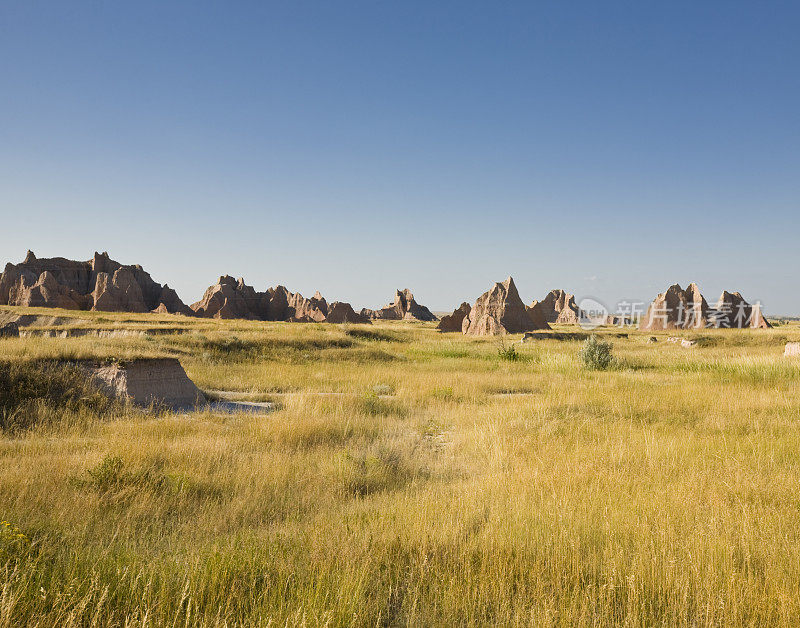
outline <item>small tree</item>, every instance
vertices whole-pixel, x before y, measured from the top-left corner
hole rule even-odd
[[[586,368],[593,370],[605,370],[610,366],[613,360],[612,349],[612,344],[608,342],[601,340],[596,334],[592,334],[584,343],[580,353],[581,358]]]

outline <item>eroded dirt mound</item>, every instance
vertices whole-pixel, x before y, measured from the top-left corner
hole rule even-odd
[[[102,364],[83,362],[78,365],[89,373],[90,377],[98,382],[106,393],[120,399],[126,399],[139,406],[161,405],[175,409],[194,407],[206,401],[203,393],[189,378],[178,360],[174,358],[161,358],[159,359],[136,359],[118,363]]]

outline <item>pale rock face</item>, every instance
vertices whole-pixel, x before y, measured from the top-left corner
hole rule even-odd
[[[488,291],[479,297],[462,323],[462,333],[469,335],[499,335],[513,333],[520,333],[541,329],[550,329],[541,312],[536,308],[527,308],[521,300],[512,278],[510,276],[506,281],[496,284]]]
[[[576,304],[574,295],[564,292],[566,291],[560,290],[552,290],[543,300],[532,303],[531,308],[538,309],[547,323],[570,324],[578,324],[580,320],[581,316],[580,310]]]
[[[790,342],[785,345],[784,357],[791,357],[800,356],[800,342]]]
[[[189,379],[179,361],[173,358],[140,359],[106,365],[80,364],[90,377],[96,381],[106,394],[142,406],[148,406],[152,404],[169,406],[175,408],[191,408],[205,402],[205,397],[201,390]]]
[[[469,303],[463,302],[459,307],[454,310],[452,314],[444,316],[440,319],[439,325],[436,327],[442,332],[462,332],[462,326],[464,318],[468,316],[471,310]]]
[[[659,294],[649,307],[639,326],[640,330],[658,330],[704,328],[709,324],[709,307],[696,284],[692,283],[684,290],[677,284],[673,285],[664,293]]]
[[[97,273],[95,288],[92,294],[94,302],[93,309],[99,311],[109,311],[146,312],[150,310],[145,303],[141,288],[136,281],[132,272],[125,268],[119,268],[111,275],[105,272]]]
[[[328,312],[328,306],[327,302],[318,291],[312,298],[308,299],[304,298],[300,293],[291,294],[288,303],[293,312],[289,320],[293,322],[325,322]]]

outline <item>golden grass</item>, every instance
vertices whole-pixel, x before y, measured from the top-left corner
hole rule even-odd
[[[501,360],[494,340],[437,334],[431,325],[385,324],[369,327],[206,321],[160,317],[156,325],[185,325],[186,333],[113,338],[32,338],[0,341],[0,357],[17,360],[51,357],[177,356],[200,387],[278,401],[279,410],[265,417],[128,413],[117,420],[73,422],[0,438],[0,516],[31,540],[30,546],[0,547],[7,555],[0,594],[0,625],[721,625],[797,625],[800,620],[800,388],[800,361],[782,358],[783,342],[800,339],[796,325],[765,331],[702,332],[702,346],[690,351],[669,343],[645,344],[650,333],[610,338],[618,362],[609,371],[586,371],[579,360],[580,341],[543,340],[518,346],[519,361]],[[115,328],[150,325],[148,316],[104,315]]]

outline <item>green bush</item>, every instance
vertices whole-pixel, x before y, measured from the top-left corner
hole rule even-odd
[[[507,345],[501,340],[498,347],[498,355],[501,360],[512,361],[516,361],[520,358],[520,354],[518,353],[514,344]]]
[[[592,334],[584,343],[580,353],[581,358],[586,368],[593,370],[605,370],[613,363],[612,347],[611,343],[601,340],[596,334]]]

